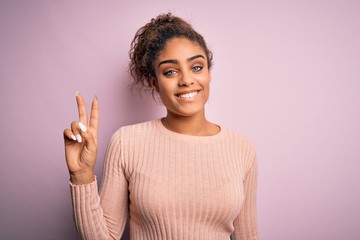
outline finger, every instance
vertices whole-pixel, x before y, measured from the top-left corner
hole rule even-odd
[[[95,130],[94,132],[94,136],[96,139],[98,130],[99,116],[99,107],[98,100],[97,96],[95,96],[92,102],[92,104],[90,116],[90,122],[89,126]]]
[[[79,122],[75,121],[74,120],[71,124],[71,130],[74,135],[75,135],[77,142],[81,143],[82,142],[82,138],[80,134],[80,129]]]
[[[84,142],[85,140],[86,147],[90,150],[95,150],[97,149],[96,144],[94,137],[92,133],[88,131],[87,130],[86,126],[85,126],[80,122],[79,121],[79,126],[81,131],[80,133],[83,138]]]
[[[78,110],[79,117],[79,121],[86,125],[87,125],[87,114],[84,100],[82,96],[80,95],[79,91],[76,91],[76,98]]]
[[[72,131],[69,129],[65,129],[63,133],[65,141],[67,139],[71,140],[76,141],[76,138]]]

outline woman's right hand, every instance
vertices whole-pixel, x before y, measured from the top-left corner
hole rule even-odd
[[[88,122],[86,109],[83,97],[77,91],[76,98],[79,116],[79,121],[72,121],[70,129],[65,129],[63,134],[64,138],[66,163],[70,174],[70,179],[72,183],[78,185],[90,183],[94,181],[94,169],[97,157],[98,141],[98,117],[99,109],[97,96],[93,98],[92,104],[89,125]]]

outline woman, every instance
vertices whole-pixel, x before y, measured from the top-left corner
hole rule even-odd
[[[97,150],[98,104],[97,97],[93,100],[89,124],[83,99],[78,93],[76,98],[79,112],[79,122],[72,122],[71,128],[64,131],[66,159],[70,174],[70,182],[76,226],[81,239],[120,239],[129,214],[131,239],[228,239],[233,235],[238,239],[258,239],[256,217],[256,200],[257,166],[254,146],[242,136],[207,120],[205,114],[205,105],[209,97],[210,73],[212,54],[207,47],[203,37],[199,34],[185,21],[170,14],[158,16],[139,30],[134,38],[130,52],[130,71],[134,79],[134,85],[150,90],[159,95],[168,112],[164,118],[129,126],[122,127],[113,134],[106,153],[103,178],[99,195],[94,170]]]

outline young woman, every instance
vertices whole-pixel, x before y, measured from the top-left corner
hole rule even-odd
[[[168,13],[153,19],[138,31],[132,43],[130,54],[130,71],[134,79],[134,84],[150,90],[159,95],[168,112],[164,118],[138,124],[122,127],[113,134],[107,150],[104,166],[103,178],[99,194],[94,171],[97,149],[98,109],[98,98],[93,99],[89,123],[83,99],[78,93],[76,98],[79,112],[79,121],[72,122],[71,128],[64,131],[66,160],[70,175],[70,182],[76,226],[80,237],[84,239],[119,239],[123,232],[128,216],[130,216],[130,239],[230,239],[231,234],[238,239],[258,239],[256,216],[257,163],[254,146],[244,137],[207,120],[205,114],[205,105],[209,96],[212,55],[203,38],[185,21]]]

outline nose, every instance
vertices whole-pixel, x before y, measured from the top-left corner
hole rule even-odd
[[[180,76],[178,84],[180,86],[185,86],[187,87],[193,84],[194,84],[194,79],[192,75],[190,74],[192,73],[188,73],[186,72],[184,70]]]

